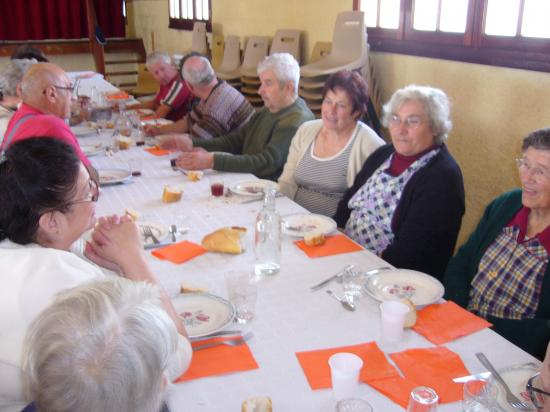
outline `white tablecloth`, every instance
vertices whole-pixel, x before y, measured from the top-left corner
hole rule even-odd
[[[258,299],[256,309],[256,318],[249,327],[255,335],[248,343],[259,366],[257,370],[200,379],[171,386],[170,403],[173,411],[239,411],[243,400],[252,396],[268,395],[273,399],[274,411],[333,411],[335,403],[330,390],[311,390],[295,355],[296,352],[335,347],[379,340],[379,322],[378,303],[369,297],[362,297],[355,312],[346,311],[323,291],[311,292],[309,288],[351,263],[364,270],[382,266],[386,262],[366,251],[315,259],[310,259],[292,243],[293,239],[285,237],[283,243],[281,272],[277,275],[258,282]],[[199,243],[204,235],[222,226],[243,226],[248,228],[246,253],[236,256],[207,253],[186,263],[178,265],[149,256],[152,267],[169,294],[178,294],[181,283],[206,288],[211,293],[227,297],[222,274],[230,270],[240,270],[251,273],[253,269],[253,227],[261,202],[239,204],[232,198],[213,198],[210,194],[208,175],[217,172],[207,171],[201,182],[189,182],[185,176],[171,170],[168,157],[155,157],[138,148],[120,152],[110,158],[103,155],[90,158],[96,168],[125,167],[130,159],[137,161],[142,174],[130,183],[103,188],[97,209],[98,215],[123,213],[127,206],[139,212],[141,219],[166,225],[175,222],[177,215],[185,220],[190,229],[182,238]],[[485,330],[449,343],[445,346],[459,354],[470,371],[474,373],[484,370],[475,357],[475,352],[484,351],[498,368],[534,360],[532,357],[490,330]],[[366,384],[361,384],[358,396],[369,401],[376,411],[401,411],[400,407]],[[378,342],[381,349],[389,353],[411,348],[434,346],[416,332],[405,331],[403,342],[389,345]],[[161,203],[162,188],[167,184],[183,185],[184,191],[182,200],[174,204]],[[277,198],[277,209],[281,215],[304,210],[287,198]],[[240,174],[224,174],[227,183],[252,177]],[[441,405],[440,411],[461,411],[460,403]],[[109,141],[110,137],[105,134],[99,137],[80,138],[81,142]],[[333,283],[330,287],[340,293],[340,285]]]

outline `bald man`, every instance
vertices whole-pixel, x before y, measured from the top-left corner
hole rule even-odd
[[[58,66],[51,63],[37,63],[28,70],[21,82],[21,90],[22,104],[10,120],[0,148],[4,150],[15,142],[28,138],[45,136],[57,138],[73,146],[78,156],[87,167],[91,164],[83,153],[75,136],[65,121],[70,115],[73,86],[65,72]]]
[[[202,56],[192,56],[187,59],[182,68],[182,76],[190,91],[200,100],[185,117],[172,124],[161,126],[150,126],[145,128],[148,134],[155,135],[174,133],[188,133],[192,137],[202,138],[207,140],[226,134],[243,126],[252,117],[254,110],[252,106],[240,92],[222,80],[218,79],[208,59]]]

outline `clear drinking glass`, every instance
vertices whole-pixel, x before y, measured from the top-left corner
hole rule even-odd
[[[482,379],[466,382],[463,387],[463,393],[462,410],[465,412],[494,412],[499,411],[496,404],[497,392],[497,387],[486,380]]]
[[[411,392],[407,409],[407,412],[437,412],[437,406],[439,402],[439,398],[436,392],[431,388],[425,386],[421,386],[413,389]]]

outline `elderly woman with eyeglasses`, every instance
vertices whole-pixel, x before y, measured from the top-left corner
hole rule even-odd
[[[339,204],[335,217],[339,227],[344,227],[347,235],[394,266],[425,272],[437,278],[441,278],[453,251],[464,211],[464,192],[462,175],[459,167],[447,149],[445,142],[452,125],[450,118],[450,104],[444,92],[435,88],[410,85],[395,92],[384,108],[383,124],[389,128],[392,143],[381,147],[371,154],[356,177],[353,186],[347,190]]]
[[[94,240],[83,247],[81,236],[96,225],[95,206],[99,196],[98,186],[71,146],[57,139],[48,137],[35,137],[16,142],[0,157],[0,260],[2,279],[0,295],[0,407],[24,402],[21,386],[21,368],[23,341],[27,328],[40,311],[49,305],[57,293],[91,280],[104,278],[105,274],[96,263],[107,269],[115,270],[126,278],[157,284],[157,280],[147,264],[138,228],[130,219],[117,217],[101,218],[92,236]],[[183,324],[175,312],[167,296],[163,294],[161,298],[165,308],[180,333],[185,335]],[[190,362],[190,344],[182,337],[179,351],[182,369]]]
[[[495,331],[541,360],[544,355],[546,346],[550,339],[550,268],[549,264],[550,250],[550,127],[532,132],[522,142],[522,157],[518,159],[521,188],[502,195],[489,204],[475,230],[449,263],[444,278],[446,297],[491,322]]]

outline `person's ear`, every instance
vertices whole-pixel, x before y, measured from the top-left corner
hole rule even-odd
[[[60,230],[60,220],[59,222],[60,217],[58,211],[50,211],[41,215],[39,219],[39,224],[38,231],[43,233],[48,238],[54,238],[59,234]]]
[[[57,98],[57,91],[55,87],[53,86],[47,86],[44,90],[43,94],[49,102],[55,102]]]

